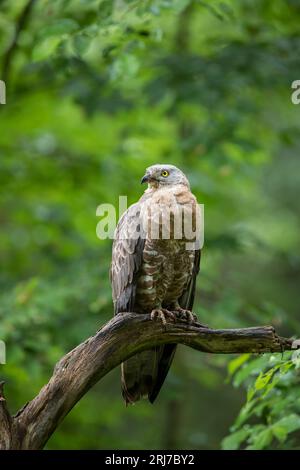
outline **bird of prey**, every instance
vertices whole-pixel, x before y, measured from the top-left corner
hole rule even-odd
[[[195,293],[196,277],[199,271],[200,261],[200,248],[195,241],[194,230],[198,204],[195,196],[191,193],[188,180],[182,171],[173,165],[163,164],[156,164],[147,169],[140,183],[148,183],[148,188],[138,202],[129,207],[119,220],[114,236],[110,274],[115,314],[122,312],[151,313],[151,319],[159,319],[164,323],[178,318],[191,322],[198,319],[192,312]],[[152,404],[155,400],[168,373],[176,348],[176,344],[165,344],[137,354],[121,364],[122,394],[126,404],[131,404],[142,398],[148,398]],[[192,238],[188,237],[183,229],[185,214],[189,223],[192,219]],[[181,222],[176,224],[176,219]]]

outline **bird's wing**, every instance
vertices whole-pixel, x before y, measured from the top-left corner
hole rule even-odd
[[[138,202],[128,208],[119,221],[115,233],[112,252],[112,260],[110,272],[110,277],[112,288],[112,293],[114,304],[115,315],[120,312],[133,311],[135,299],[137,274],[141,266],[145,239],[140,232],[141,228],[140,219],[140,203]]]
[[[113,245],[110,275],[112,287],[115,314],[122,312],[134,312],[137,283],[137,279],[142,263],[142,259],[145,239],[142,233],[137,237],[137,226],[141,231],[140,213],[142,209],[142,205],[138,203],[130,207],[124,214],[120,220],[116,229]],[[143,396],[147,396],[156,375],[156,365],[158,352],[157,347],[153,349],[137,354],[121,364],[121,372],[122,394],[126,404],[135,402]]]
[[[199,272],[200,268],[201,250],[199,249],[194,251],[196,252],[195,253],[193,269],[191,277],[188,283],[186,288],[182,294],[179,300],[179,305],[183,308],[191,311],[193,307],[195,295],[196,283],[196,278]]]
[[[152,404],[154,402],[164,382],[167,375],[173,359],[177,346],[173,344],[169,344],[159,347],[158,354],[159,352],[159,357],[157,363],[157,372],[156,379],[150,394],[149,395],[149,400]],[[179,305],[183,308],[188,310],[192,310],[195,296],[196,278],[200,269],[200,265],[201,251],[196,249],[195,254],[192,275],[189,281],[185,290],[182,294],[179,300]]]

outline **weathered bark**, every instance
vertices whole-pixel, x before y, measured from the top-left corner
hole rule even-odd
[[[4,382],[0,382],[0,449],[7,449],[11,448],[11,431],[12,419],[8,411],[5,398],[4,399],[3,392]]]
[[[184,322],[168,323],[164,326],[160,321],[151,321],[150,316],[131,313],[125,313],[118,315],[101,328],[97,333],[68,353],[56,364],[53,374],[49,381],[32,401],[28,403],[13,417],[9,415],[4,398],[0,387],[0,449],[41,449],[66,415],[80,399],[97,381],[122,362],[138,352],[148,349],[156,345],[170,343],[179,343],[200,351],[210,353],[223,353],[227,354],[248,352],[252,353],[279,352],[292,349],[292,340],[277,336],[273,327],[269,326],[238,329],[214,330],[196,323],[191,325]]]

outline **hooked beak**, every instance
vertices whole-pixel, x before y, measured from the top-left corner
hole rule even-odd
[[[150,179],[150,178],[149,174],[145,174],[142,178],[141,180],[141,184],[146,183],[148,183]]]

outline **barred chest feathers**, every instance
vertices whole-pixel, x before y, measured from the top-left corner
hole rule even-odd
[[[147,225],[147,235],[144,248],[141,269],[137,282],[136,299],[136,311],[147,312],[154,308],[173,308],[182,294],[191,278],[193,269],[195,252],[186,248],[186,239],[174,239],[174,215],[179,214],[183,207],[191,211],[195,210],[196,202],[194,197],[186,187],[179,186],[174,189],[163,189],[156,191],[152,194],[145,194],[145,210],[142,212],[148,216]],[[171,214],[171,223],[169,226],[169,239],[162,239],[164,224],[166,225],[169,221]],[[159,237],[152,237],[153,233]]]

